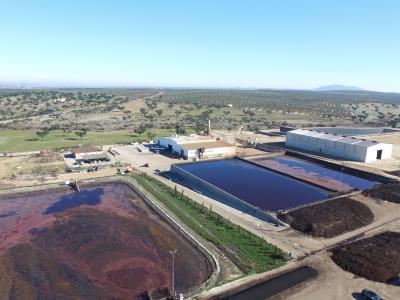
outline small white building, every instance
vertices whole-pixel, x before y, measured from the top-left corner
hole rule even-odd
[[[328,133],[312,130],[299,129],[287,132],[285,145],[289,147],[299,148],[304,150],[345,159],[362,162],[370,162],[382,159],[390,159],[392,154],[392,145],[353,137]]]
[[[95,147],[76,147],[78,148],[73,148],[72,151],[76,160],[89,160],[102,159],[107,158],[106,154],[101,150]]]
[[[166,148],[171,152],[186,159],[206,158],[221,157],[230,157],[236,155],[236,149],[234,145],[218,140],[210,136],[205,136],[192,135],[188,136],[166,137],[157,139],[157,144],[162,147]]]

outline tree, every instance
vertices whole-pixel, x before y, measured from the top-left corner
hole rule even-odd
[[[39,135],[37,136],[41,137],[43,143],[43,141],[45,136],[49,134],[49,130],[47,129],[42,129],[38,131],[37,130],[36,135]]]
[[[145,116],[147,114],[147,110],[144,108],[140,108],[140,112]]]
[[[144,124],[140,124],[139,127],[135,128],[134,131],[136,133],[140,135],[144,133],[146,129],[146,128]]]
[[[156,134],[152,132],[147,132],[147,135],[150,141],[154,141],[153,140],[156,136]]]
[[[200,121],[202,120],[197,120],[195,126],[196,133],[200,134],[202,132],[206,131],[207,127],[204,122]]]
[[[81,141],[82,144],[83,137],[87,134],[87,131],[84,129],[81,130],[77,131],[76,130],[75,134],[80,137]]]
[[[184,135],[186,134],[186,130],[185,129],[181,124],[177,123],[175,127],[176,133],[178,135]]]
[[[72,132],[71,128],[67,127],[65,127],[61,130],[63,130],[63,133],[68,135]]]
[[[179,119],[180,114],[181,116],[182,111],[180,110],[176,110],[175,113],[175,114]]]
[[[157,109],[156,112],[157,113],[160,118],[163,113],[163,110],[161,109]]]

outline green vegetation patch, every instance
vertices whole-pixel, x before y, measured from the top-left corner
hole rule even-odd
[[[0,130],[0,152],[19,152],[56,149],[73,147],[81,144],[84,145],[94,145],[98,146],[102,145],[121,144],[135,142],[149,141],[149,132],[151,138],[166,136],[171,135],[176,131],[173,129],[150,129],[145,132],[135,133],[129,130],[105,131],[88,131],[81,137],[75,133],[79,130],[66,133],[61,130],[53,130],[48,132],[42,137],[36,133],[42,131],[36,130]]]
[[[282,266],[288,259],[287,255],[281,250],[275,246],[268,243],[264,240],[236,225],[212,211],[212,207],[207,208],[190,199],[186,196],[169,187],[161,182],[144,174],[135,173],[131,176],[149,192],[162,203],[186,224],[203,238],[211,242],[219,248],[240,268],[247,273],[255,272],[260,273]]]

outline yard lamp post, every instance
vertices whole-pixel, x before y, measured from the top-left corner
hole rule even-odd
[[[340,187],[339,192],[343,192],[342,191],[343,177],[344,167],[341,167],[341,172],[340,183]]]
[[[175,265],[174,267],[175,261],[175,254],[177,253],[177,249],[175,249],[168,252],[171,254],[172,258],[172,295],[174,299],[175,297]]]

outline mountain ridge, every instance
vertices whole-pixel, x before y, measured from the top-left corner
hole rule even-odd
[[[355,86],[351,86],[335,84],[331,84],[333,85],[327,85],[321,86],[312,90],[313,91],[366,91],[365,89]]]

